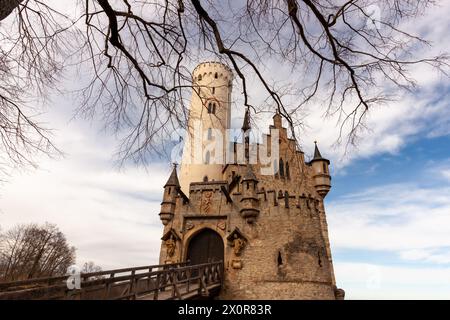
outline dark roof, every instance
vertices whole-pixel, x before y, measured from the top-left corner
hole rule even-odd
[[[317,145],[317,141],[313,142],[315,143],[314,157],[313,158],[310,162],[311,163],[315,161],[326,161],[329,165],[330,161],[327,159],[323,158],[319,150]]]
[[[174,165],[172,172],[168,180],[164,186],[164,189],[167,186],[173,186],[178,187],[180,186],[177,174],[176,165]]]
[[[245,113],[242,127],[243,132],[244,131],[245,132],[250,129],[251,129],[250,120],[249,110],[248,107]]]
[[[315,142],[315,148],[313,160],[323,159],[321,154],[318,148],[317,143],[315,140],[314,144]]]

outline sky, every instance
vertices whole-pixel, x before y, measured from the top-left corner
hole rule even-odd
[[[300,138],[307,156],[311,156],[314,140],[318,140],[322,155],[331,160],[332,188],[325,201],[334,266],[338,286],[345,289],[347,299],[450,299],[450,114],[449,107],[450,81],[422,66],[413,70],[413,74],[419,81],[419,88],[390,104],[377,108],[369,114],[368,125],[371,130],[362,134],[358,146],[344,152],[343,146],[335,146],[337,129],[332,119],[323,119],[321,114],[312,110],[308,116],[308,127]],[[77,105],[77,100],[66,96],[54,94],[42,118],[54,129],[54,140],[66,156],[56,159],[41,158],[37,169],[14,170],[7,182],[0,186],[0,227],[5,230],[19,223],[54,223],[66,234],[69,243],[77,247],[77,264],[93,261],[104,269],[153,264],[158,262],[162,225],[158,217],[164,184],[170,173],[170,160],[155,158],[148,167],[131,164],[118,168],[114,155],[118,143],[114,135],[104,129],[98,120],[73,119],[73,111]],[[448,32],[450,25],[447,15],[450,5],[447,1],[441,7],[433,8],[412,27],[434,41],[436,52],[450,47]],[[237,106],[233,111],[240,117],[240,110]]]

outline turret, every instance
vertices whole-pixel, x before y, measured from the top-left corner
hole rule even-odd
[[[243,139],[245,154],[245,162],[248,163],[249,161],[249,152],[250,138],[249,136],[251,127],[250,123],[250,119],[249,110],[247,107],[244,118],[242,127],[243,135],[244,138]]]
[[[260,211],[259,206],[259,200],[257,194],[257,185],[258,181],[252,169],[250,164],[247,164],[247,171],[242,180],[242,189],[241,208],[240,213],[243,218],[250,224],[254,223],[259,215]]]
[[[175,210],[176,202],[176,196],[180,187],[180,186],[177,174],[176,165],[175,163],[172,172],[168,180],[164,186],[164,191],[163,200],[161,204],[161,210],[159,214],[163,225],[167,225],[173,218]]]
[[[181,190],[188,195],[190,182],[213,181],[223,180],[222,169],[226,162],[226,150],[229,143],[226,130],[230,128],[231,118],[231,97],[233,73],[229,67],[219,62],[205,62],[198,65],[193,71],[192,78],[193,89],[188,121],[188,131],[185,138],[180,174],[180,180]]]
[[[314,156],[310,163],[312,167],[314,174],[313,176],[315,188],[321,197],[324,198],[330,190],[331,186],[331,177],[329,173],[329,167],[330,161],[322,157],[318,148],[316,140],[315,143],[315,147]]]
[[[273,116],[274,126],[275,128],[280,129],[282,128],[282,118],[279,112],[275,112],[277,113]]]

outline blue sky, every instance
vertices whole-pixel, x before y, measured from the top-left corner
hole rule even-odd
[[[307,126],[299,138],[307,156],[312,156],[313,140],[318,140],[321,153],[332,161],[333,186],[325,201],[334,265],[338,286],[345,289],[349,299],[385,299],[450,298],[450,123],[449,80],[424,66],[412,69],[411,75],[419,81],[415,92],[402,94],[398,100],[372,110],[367,119],[368,131],[362,132],[356,146],[346,150],[342,145],[336,145],[337,129],[334,118],[326,118],[314,108],[306,111]],[[101,120],[71,119],[78,102],[71,96],[54,94],[41,119],[53,128],[55,143],[66,153],[63,158],[55,159],[41,158],[37,169],[13,170],[8,181],[0,187],[0,227],[5,230],[18,223],[56,223],[67,236],[70,243],[77,247],[77,262],[94,261],[105,269],[157,263],[162,226],[158,216],[163,186],[170,172],[170,160],[153,158],[148,167],[130,164],[118,169],[114,156],[118,143],[117,138],[103,127]],[[435,44],[430,54],[447,50],[450,46],[448,13],[450,9],[450,2],[445,2],[414,23],[406,26],[410,30],[423,32]],[[244,113],[238,95],[234,94],[235,103],[233,109],[237,124]],[[267,67],[269,74],[284,73],[283,68],[268,60]],[[258,119],[261,131],[267,131],[267,119]],[[70,83],[78,81],[75,77],[67,77],[65,87],[71,87]]]

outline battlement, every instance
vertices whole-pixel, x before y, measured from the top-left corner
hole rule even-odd
[[[203,81],[206,79],[214,80],[212,79],[219,79],[229,81],[233,79],[233,73],[231,69],[223,63],[214,61],[206,62],[200,64],[194,69],[193,73],[193,77],[194,81],[198,82]]]

